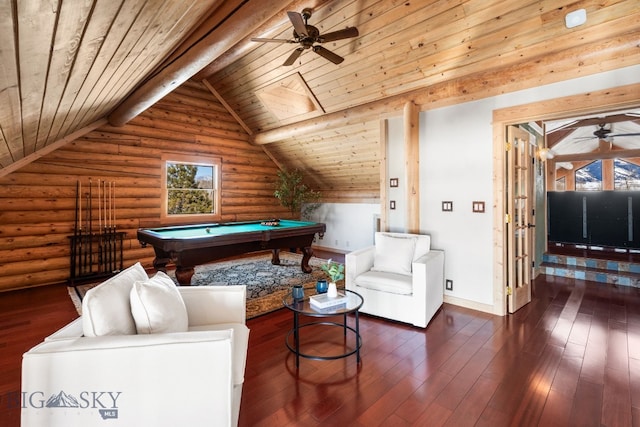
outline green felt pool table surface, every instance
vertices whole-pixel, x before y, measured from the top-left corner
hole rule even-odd
[[[148,229],[148,231],[155,233],[162,238],[170,238],[183,239],[205,237],[212,237],[240,233],[271,231],[275,229],[283,229],[297,227],[303,227],[316,225],[316,223],[311,222],[288,220],[279,220],[279,225],[275,226],[267,225],[262,225],[260,221],[256,222],[220,223],[196,225]]]
[[[156,270],[165,271],[167,264],[171,262],[176,265],[176,276],[180,284],[190,284],[194,266],[231,256],[268,249],[273,251],[272,264],[279,264],[278,251],[283,248],[300,249],[304,255],[301,264],[302,270],[308,273],[312,270],[307,264],[313,253],[311,246],[316,234],[323,235],[326,229],[325,224],[305,221],[285,220],[278,220],[278,225],[262,225],[268,221],[255,221],[203,224],[144,229],[138,229],[137,237],[143,246],[152,245],[156,255],[153,263]]]

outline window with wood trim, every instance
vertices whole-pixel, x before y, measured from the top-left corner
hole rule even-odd
[[[624,191],[629,190],[636,191],[640,190],[640,165],[636,164],[632,162],[619,159],[614,159],[614,189]]]
[[[180,154],[166,153],[162,157],[162,189],[163,195],[161,217],[162,223],[197,223],[220,220],[220,181],[221,159],[213,157],[189,156]]]
[[[583,167],[580,168],[575,171],[575,191],[601,191],[603,187],[602,166],[602,160],[596,160]]]

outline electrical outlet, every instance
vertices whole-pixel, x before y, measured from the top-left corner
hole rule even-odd
[[[453,289],[453,281],[449,279],[446,279],[445,284],[445,289],[449,291],[452,291]]]

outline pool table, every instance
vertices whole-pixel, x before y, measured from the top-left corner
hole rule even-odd
[[[279,265],[279,250],[283,248],[300,248],[303,254],[301,269],[308,274],[312,270],[308,263],[313,253],[311,246],[316,232],[322,237],[327,227],[322,223],[289,220],[265,221],[231,222],[143,229],[138,230],[137,237],[143,246],[152,245],[155,252],[154,269],[166,272],[166,264],[173,262],[176,268],[175,275],[180,285],[190,285],[195,266],[231,256],[268,249],[272,250],[272,264]]]

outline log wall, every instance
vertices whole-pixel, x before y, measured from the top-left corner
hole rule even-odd
[[[26,166],[0,179],[0,291],[65,282],[69,277],[70,244],[68,237],[74,233],[76,186],[79,179],[86,190],[90,177],[95,185],[98,179],[115,183],[117,216],[116,220],[117,230],[126,232],[124,243],[124,267],[139,261],[146,267],[152,267],[153,249],[141,247],[136,237],[137,228],[160,226],[161,174],[161,154],[166,151],[220,157],[222,161],[222,221],[261,219],[274,216],[287,217],[288,211],[280,207],[273,194],[278,168],[259,146],[251,145],[247,134],[202,84],[188,82],[124,127],[104,126]]]

